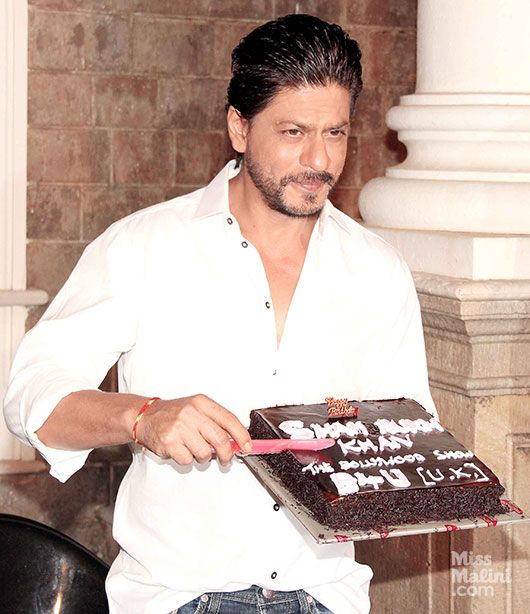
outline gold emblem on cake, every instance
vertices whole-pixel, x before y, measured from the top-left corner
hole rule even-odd
[[[350,405],[347,399],[336,399],[332,397],[326,397],[325,400],[328,406],[327,412],[329,417],[337,418],[344,417],[358,417],[358,408]]]

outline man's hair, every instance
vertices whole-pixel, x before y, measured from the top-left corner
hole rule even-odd
[[[325,22],[313,16],[301,14],[293,14],[268,22],[257,28],[244,37],[232,52],[232,76],[227,93],[227,106],[233,106],[245,119],[250,120],[265,107],[281,89],[336,84],[348,90],[350,94],[350,109],[352,113],[357,98],[362,88],[361,54],[358,44],[338,25]]]

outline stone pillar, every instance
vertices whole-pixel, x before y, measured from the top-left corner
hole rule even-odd
[[[389,110],[387,122],[407,147],[408,156],[402,164],[387,169],[385,177],[369,181],[360,194],[360,210],[365,222],[400,249],[414,270],[472,279],[530,279],[530,62],[530,4],[525,0],[480,0],[446,0],[439,2],[419,0],[418,11],[417,87],[415,94],[401,97],[400,105]]]
[[[384,177],[369,181],[360,194],[360,209],[366,224],[400,250],[413,271],[422,309],[431,387],[443,424],[492,468],[506,488],[507,494],[530,514],[530,350],[530,82],[530,4],[525,0],[445,0],[441,2],[418,0],[417,88],[414,95],[405,96],[387,115],[387,123],[407,146],[408,155],[403,164],[387,169]],[[412,543],[360,547],[361,558],[375,566],[374,614],[392,606],[398,589],[403,611],[412,611],[421,592],[423,612],[437,613],[516,614],[523,611],[530,597],[530,526],[464,531],[418,539],[412,548],[422,553],[408,554]],[[467,552],[467,567],[450,556]],[[408,576],[398,558],[403,555],[408,566]],[[472,565],[480,554],[485,565]]]
[[[530,281],[474,281],[415,272],[414,276],[421,304],[432,394],[444,425],[491,467],[506,488],[507,496],[530,514],[530,497],[528,493],[530,474],[530,311]],[[516,614],[523,611],[530,594],[527,580],[530,572],[530,525],[456,532],[443,539],[432,538],[429,552],[435,572],[430,572],[433,612],[468,612]],[[451,558],[451,551],[458,555],[468,552],[491,558],[491,565],[461,567]],[[472,580],[471,572],[483,573],[484,580]],[[440,595],[445,595],[447,608],[440,608]]]

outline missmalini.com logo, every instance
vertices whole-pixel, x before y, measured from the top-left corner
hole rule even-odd
[[[459,597],[475,597],[494,596],[494,585],[511,583],[511,576],[509,571],[494,571],[492,567],[492,556],[489,554],[476,554],[472,551],[463,551],[461,552],[451,551],[451,565],[452,595]]]

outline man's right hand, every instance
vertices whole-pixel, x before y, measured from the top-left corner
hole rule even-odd
[[[162,458],[171,458],[181,465],[190,464],[193,460],[208,462],[214,452],[222,465],[229,463],[233,456],[229,438],[234,439],[243,451],[251,445],[249,433],[234,414],[205,395],[201,394],[170,400],[156,400],[143,414],[137,425],[136,433],[138,442]],[[53,448],[68,450],[83,450],[131,442],[134,422],[147,398],[130,393],[109,393],[96,390],[83,390],[71,393],[62,399],[45,422],[36,432],[42,443]]]
[[[139,443],[162,458],[171,458],[179,464],[186,465],[195,461],[202,463],[210,461],[214,452],[222,465],[229,464],[233,456],[230,438],[236,441],[242,450],[249,451],[251,446],[249,433],[234,414],[205,395],[200,394],[171,400],[156,400],[143,415],[137,426],[137,438]]]

